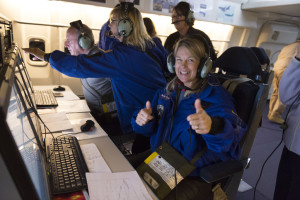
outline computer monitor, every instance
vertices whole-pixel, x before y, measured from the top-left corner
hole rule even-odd
[[[20,81],[15,75],[15,71],[17,63],[17,51],[14,49],[10,54],[10,62],[4,65],[4,66],[0,71],[0,125],[1,129],[0,150],[0,199],[50,199],[51,197],[50,189],[47,176],[46,159],[42,144],[40,142],[37,136],[39,123],[35,113],[28,108],[25,102],[28,98],[26,92],[22,92]]]

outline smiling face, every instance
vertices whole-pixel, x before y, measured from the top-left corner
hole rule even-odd
[[[185,86],[191,88],[193,88],[193,83],[197,82],[197,71],[200,61],[198,58],[194,57],[188,49],[184,46],[180,46],[177,51],[175,58],[175,70],[176,74],[180,81],[182,81]]]

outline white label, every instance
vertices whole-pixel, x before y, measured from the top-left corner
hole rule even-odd
[[[161,176],[163,180],[167,183],[170,188],[171,189],[175,188],[176,184],[175,183],[175,168],[169,164],[166,160],[161,157],[161,156],[158,155],[150,161],[148,165],[157,173]],[[177,171],[176,172],[177,184],[183,179],[182,175]]]

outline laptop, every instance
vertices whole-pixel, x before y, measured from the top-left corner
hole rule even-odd
[[[73,136],[69,137],[59,136],[55,137],[47,133],[47,137],[43,137],[40,123],[41,123],[34,104],[30,100],[29,96],[23,87],[20,80],[15,76],[16,60],[9,65],[0,70],[0,122],[1,129],[0,152],[0,167],[1,171],[8,171],[9,176],[2,177],[0,183],[7,182],[7,186],[11,182],[15,186],[13,191],[18,191],[18,195],[23,199],[51,199],[53,194],[59,194],[86,189],[87,185],[85,174],[88,170],[77,139]],[[15,54],[10,55],[15,57]],[[61,153],[68,153],[63,155]]]

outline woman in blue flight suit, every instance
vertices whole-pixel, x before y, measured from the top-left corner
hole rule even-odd
[[[169,144],[188,160],[192,160],[197,153],[207,146],[208,150],[200,157],[195,164],[196,168],[191,174],[177,185],[177,199],[206,199],[210,193],[211,189],[211,185],[203,182],[199,176],[199,172],[200,168],[216,162],[239,159],[240,151],[239,143],[247,128],[246,124],[237,116],[231,95],[221,86],[216,84],[211,76],[206,76],[211,61],[209,57],[205,55],[209,50],[205,44],[204,38],[199,36],[187,36],[179,41],[175,46],[174,55],[176,77],[167,85],[165,89],[159,90],[153,98],[151,103],[148,101],[145,108],[136,113],[132,119],[133,130],[137,133],[150,137],[151,151],[153,151],[164,142],[169,141]],[[176,193],[174,189],[165,199],[174,199]]]
[[[38,49],[32,49],[24,48],[23,50],[34,55],[39,58],[50,62],[51,67],[69,76],[81,78],[103,77],[107,77],[111,78],[113,91],[120,123],[123,133],[126,134],[133,132],[130,122],[131,118],[135,110],[143,108],[145,100],[152,98],[157,89],[162,88],[167,84],[161,66],[166,66],[166,62],[168,54],[162,45],[155,44],[146,31],[141,14],[138,9],[134,7],[132,3],[121,3],[120,6],[116,6],[111,12],[110,17],[110,27],[113,37],[117,39],[117,42],[114,42],[112,49],[101,53],[99,55],[88,57],[83,55],[75,56],[71,56],[59,51],[54,51],[50,54],[46,54]],[[152,55],[157,59],[155,61],[147,52],[151,52]],[[85,40],[84,36],[78,40]],[[146,144],[141,146],[147,146]]]

